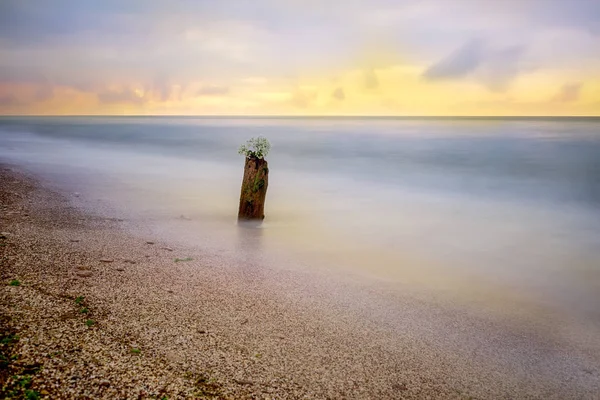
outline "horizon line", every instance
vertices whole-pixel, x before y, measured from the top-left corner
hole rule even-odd
[[[438,118],[450,119],[455,118],[483,119],[506,118],[520,119],[543,118],[547,119],[550,118],[584,118],[593,119],[600,118],[600,115],[277,115],[235,114],[228,115],[226,114],[0,114],[0,118],[11,117],[79,117],[122,117],[126,118],[145,117],[174,117],[197,118],[364,118],[370,118],[375,119],[380,118],[395,119],[415,119]]]

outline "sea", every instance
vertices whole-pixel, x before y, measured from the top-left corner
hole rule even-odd
[[[380,284],[388,290],[414,290],[490,309],[501,304],[546,311],[600,326],[600,118],[523,118],[227,117],[93,117],[0,117],[0,162],[18,165],[67,195],[75,205],[122,217],[131,227],[142,226],[170,241],[222,256],[235,264],[313,272],[327,271],[330,276]],[[237,151],[240,144],[261,134],[273,144],[267,157],[270,172],[264,222],[250,226],[236,223],[244,159]]]

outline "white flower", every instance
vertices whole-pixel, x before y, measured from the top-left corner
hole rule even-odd
[[[262,136],[250,139],[244,144],[239,147],[238,153],[248,158],[255,158],[264,159],[270,151],[271,145],[267,139]]]

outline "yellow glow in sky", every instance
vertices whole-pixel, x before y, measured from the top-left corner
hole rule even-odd
[[[279,115],[600,115],[600,6],[591,1],[555,2],[532,0],[525,2],[466,2],[462,0],[425,0],[421,2],[394,0],[309,2],[257,0],[251,4],[237,1],[184,3],[169,7],[167,2],[151,1],[122,6],[89,4],[70,10],[59,9],[44,1],[31,8],[21,2],[10,0],[1,4],[0,10],[10,23],[0,28],[0,114],[90,114]]]

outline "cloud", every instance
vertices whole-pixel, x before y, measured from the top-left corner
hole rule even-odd
[[[21,104],[19,100],[13,95],[9,94],[7,95],[0,96],[0,106],[3,107],[9,107],[16,106]]]
[[[244,83],[252,85],[263,85],[267,83],[268,81],[269,80],[265,77],[247,77],[240,80]]]
[[[345,99],[345,94],[343,88],[339,87],[333,91],[331,96],[335,99],[341,101]]]
[[[36,97],[40,101],[53,97],[54,88],[58,86],[67,87],[83,92],[93,92],[101,85],[93,82],[92,78],[78,76],[79,71],[76,72],[66,69],[59,74],[56,74],[44,69],[48,67],[45,61],[39,62],[33,59],[25,59],[16,59],[15,65],[2,65],[2,63],[9,64],[10,60],[4,60],[0,61],[0,83],[35,85],[39,87]]]
[[[366,88],[369,89],[374,89],[378,87],[379,85],[379,81],[377,76],[374,70],[370,69],[365,71],[364,78],[365,79],[364,83]]]
[[[50,99],[54,97],[54,89],[52,85],[48,84],[39,87],[35,90],[34,97],[35,101],[42,102]]]
[[[230,88],[226,86],[210,85],[206,85],[199,89],[196,94],[199,96],[220,96],[228,94],[230,92]]]
[[[495,47],[490,45],[482,40],[471,40],[427,68],[422,75],[424,79],[431,81],[450,80],[458,80],[468,78],[472,78],[494,91],[502,91],[506,90],[511,81],[518,75],[522,67],[521,62],[526,47],[519,45],[504,47]]]
[[[146,99],[142,96],[139,96],[135,91],[129,88],[124,88],[119,90],[110,90],[98,93],[97,96],[98,100],[102,103],[107,104],[126,103],[140,105],[144,103]]]
[[[156,11],[151,2],[144,2],[134,1],[126,2],[110,0],[99,2],[84,2],[73,0],[57,0],[52,2],[31,0],[26,1],[16,0],[1,0],[0,5],[0,37],[4,38],[13,43],[22,44],[38,43],[42,42],[46,43],[74,36],[91,33],[99,33],[121,35],[132,33],[134,29],[139,29],[146,18]]]
[[[537,10],[537,14],[531,17],[547,26],[572,27],[587,31],[594,34],[600,33],[600,3],[596,0],[571,0],[567,2],[560,0],[538,0],[539,9]]]
[[[579,99],[581,91],[583,85],[580,81],[576,83],[572,83],[566,84],[562,86],[559,92],[553,99],[554,102],[558,102],[565,103],[577,101]]]
[[[167,76],[163,74],[160,74],[155,77],[150,91],[153,95],[157,96],[160,101],[167,101],[171,96],[173,88],[173,85],[171,85]]]
[[[428,80],[439,80],[459,78],[465,77],[476,70],[480,66],[483,61],[483,47],[482,42],[478,40],[468,42],[448,55],[426,69],[422,76]]]
[[[600,0],[481,0],[374,0],[370,1],[232,0],[217,2],[209,0],[127,0],[82,1],[78,0],[0,0],[0,82],[25,88],[16,92],[24,109],[91,110],[95,106],[102,111],[102,104],[86,105],[72,99],[97,97],[103,104],[119,102],[144,103],[149,107],[183,107],[195,107],[202,103],[214,103],[214,110],[229,108],[220,98],[194,101],[196,96],[222,96],[235,90],[236,101],[258,108],[257,91],[279,93],[275,107],[299,107],[300,112],[345,107],[359,113],[376,106],[384,98],[398,98],[408,92],[427,99],[422,106],[433,108],[440,93],[450,90],[454,93],[468,86],[476,96],[495,96],[490,92],[529,86],[531,82],[515,79],[534,66],[548,76],[543,99],[546,103],[567,77],[578,77],[592,95],[591,80],[597,79],[600,60]],[[406,67],[406,76],[390,79],[388,70],[399,66]],[[332,76],[343,76],[353,70],[352,80],[322,83]],[[422,73],[412,86],[405,83]],[[201,87],[205,81],[219,84]],[[339,86],[342,93],[332,93]]]
[[[296,90],[291,96],[290,103],[294,106],[300,108],[307,108],[317,97],[317,93],[311,91],[309,92],[300,90]]]
[[[476,78],[478,78],[490,89],[494,91],[502,91],[506,90],[514,78],[522,71],[524,67],[521,62],[523,56],[525,52],[525,47],[516,45],[496,50],[491,49],[486,52],[483,62],[476,74]]]

